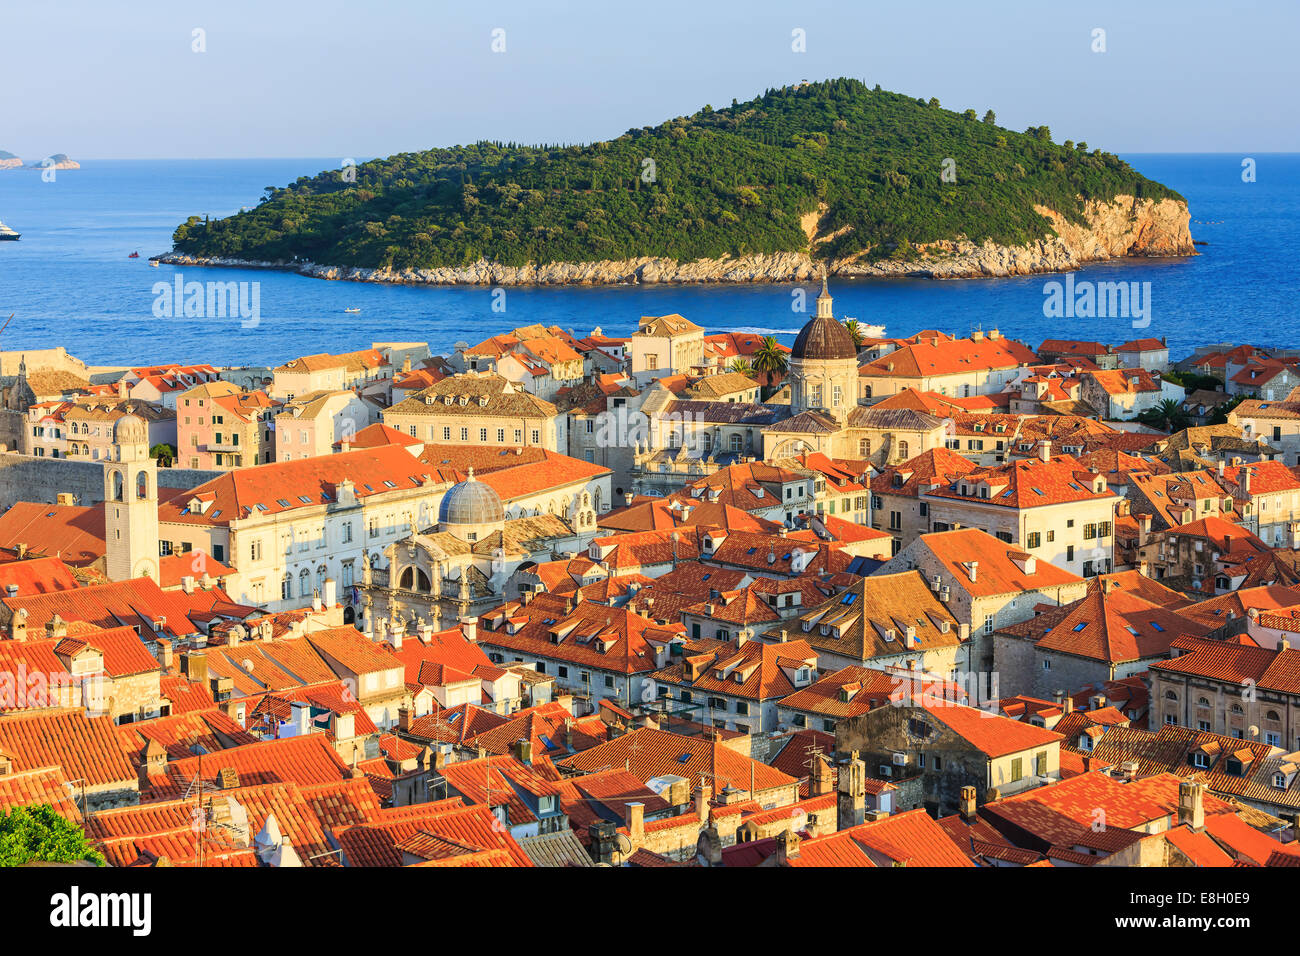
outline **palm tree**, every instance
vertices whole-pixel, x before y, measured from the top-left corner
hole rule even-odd
[[[729,371],[742,374],[749,376],[753,373],[753,368],[749,360],[742,358],[736,358],[729,364]]]
[[[1170,432],[1177,431],[1187,426],[1190,419],[1177,400],[1173,399],[1165,399],[1137,417],[1145,423]]]
[[[769,335],[764,337],[760,346],[752,355],[753,369],[775,376],[785,374],[788,366],[788,359],[787,352],[780,345],[775,338]]]
[[[865,339],[860,326],[856,319],[850,319],[845,322],[845,326],[853,341],[855,348],[860,349]]]

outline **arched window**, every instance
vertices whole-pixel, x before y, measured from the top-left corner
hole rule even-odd
[[[318,567],[316,574],[316,589],[323,595],[324,593],[324,585],[328,572],[327,568],[324,564]]]
[[[1265,716],[1267,720],[1272,722],[1276,722],[1280,720],[1279,714],[1274,710],[1269,710]]]
[[[1177,701],[1178,698],[1176,693],[1172,690],[1167,690],[1165,694],[1165,699],[1173,701]]]
[[[281,595],[281,600],[287,600],[292,598],[292,575],[286,574],[282,580]]]
[[[1243,709],[1240,704],[1234,703],[1231,708],[1231,712],[1235,715],[1239,715],[1243,714]]]
[[[116,501],[122,501],[124,494],[124,486],[123,477],[120,471],[114,470],[112,473],[112,498]]]
[[[308,570],[304,568],[299,572],[299,597],[309,597],[311,594],[311,587],[310,574]]]
[[[1198,706],[1203,708],[1207,708],[1210,706],[1210,702],[1207,697],[1202,697],[1198,699]]]
[[[142,470],[138,473],[136,481],[136,494],[138,499],[146,499],[149,497],[148,480],[148,473]]]

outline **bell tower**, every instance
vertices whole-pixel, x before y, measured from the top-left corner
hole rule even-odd
[[[822,289],[816,300],[816,309],[815,318],[833,319],[833,313],[832,309],[833,299],[828,290],[827,275],[824,270]]]
[[[159,581],[159,556],[157,478],[157,463],[148,455],[148,427],[144,420],[128,413],[115,423],[111,458],[104,461],[104,497],[107,552],[107,576],[114,582],[143,576]]]

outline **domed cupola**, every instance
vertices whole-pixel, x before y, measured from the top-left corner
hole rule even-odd
[[[498,494],[493,488],[476,479],[470,467],[466,480],[456,484],[444,495],[439,507],[439,530],[448,532],[465,541],[477,541],[489,533],[502,527],[505,520],[504,507]]]

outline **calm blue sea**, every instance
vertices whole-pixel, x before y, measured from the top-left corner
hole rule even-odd
[[[275,364],[298,354],[355,349],[383,340],[427,341],[440,352],[459,340],[477,341],[494,330],[537,322],[585,332],[596,325],[613,334],[634,330],[639,315],[678,312],[711,330],[748,329],[793,335],[803,318],[791,310],[791,286],[508,288],[505,314],[493,311],[490,290],[483,288],[403,287],[326,281],[268,271],[149,268],[147,257],[169,250],[172,229],[189,214],[223,216],[255,203],[264,189],[337,164],[327,159],[268,160],[82,161],[83,169],[58,171],[52,183],[33,170],[0,171],[0,219],[23,234],[21,242],[0,242],[0,319],[16,314],[0,341],[4,350],[62,345],[91,364],[142,364],[169,360]],[[1045,337],[1089,338],[1117,342],[1140,336],[1166,336],[1175,357],[1204,342],[1229,340],[1268,345],[1300,345],[1293,316],[1300,289],[1292,251],[1300,246],[1300,154],[1259,154],[1255,183],[1242,182],[1239,154],[1148,154],[1125,156],[1139,171],[1180,191],[1190,200],[1193,238],[1209,241],[1196,258],[1123,262],[1088,268],[1075,279],[1151,281],[1151,326],[1135,332],[1128,319],[1044,319],[1044,277],[954,281],[866,280],[833,282],[836,314],[885,325],[892,336],[932,328],[963,334],[980,325],[1036,345]],[[243,329],[238,320],[154,319],[152,285],[179,272],[188,280],[259,281],[261,324]]]

